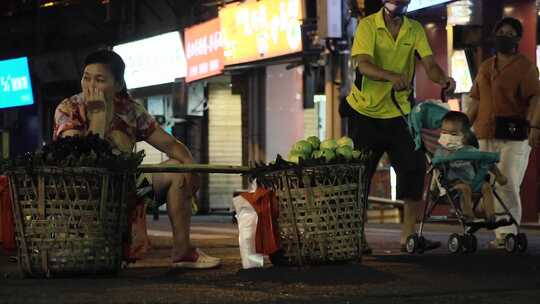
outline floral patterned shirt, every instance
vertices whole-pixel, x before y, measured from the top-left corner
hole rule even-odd
[[[127,152],[132,151],[134,146],[137,141],[145,141],[156,129],[159,125],[154,118],[147,112],[143,106],[137,103],[128,97],[117,96],[114,101],[114,114],[109,128],[106,132],[105,138],[115,147],[122,151]],[[55,122],[54,127],[53,140],[58,139],[66,130],[78,130],[84,135],[88,133],[89,122],[87,114],[86,105],[82,92],[62,101],[56,109],[54,117]]]

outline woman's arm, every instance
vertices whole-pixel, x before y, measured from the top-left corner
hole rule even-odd
[[[174,159],[182,163],[187,164],[193,163],[193,158],[191,153],[187,147],[182,143],[172,136],[164,131],[161,127],[157,127],[150,135],[146,140],[149,144],[162,152],[167,154],[169,158]]]
[[[531,98],[531,100],[528,111],[528,120],[530,121],[530,125],[532,126],[536,126],[540,127],[540,96],[535,96]]]
[[[469,119],[471,124],[473,124],[475,121],[478,115],[479,105],[479,101],[476,99],[471,97],[470,100],[466,113],[465,113]]]
[[[529,136],[529,145],[534,148],[535,147],[540,147],[540,96],[534,96],[531,100],[528,113],[528,118],[531,126]]]
[[[167,154],[170,158],[178,161],[184,164],[189,164],[193,163],[193,158],[191,153],[187,147],[182,143],[172,136],[164,131],[161,127],[157,127],[150,135],[145,141],[157,149]],[[199,177],[195,172],[190,174],[184,174],[185,181],[191,188],[192,193],[198,191],[200,185],[200,181]]]
[[[85,100],[86,100],[88,121],[89,121],[88,131],[98,135],[103,138],[105,138],[105,134],[108,127],[110,125],[113,114],[114,108],[112,100],[107,100],[103,91],[98,89],[88,90],[83,92]]]

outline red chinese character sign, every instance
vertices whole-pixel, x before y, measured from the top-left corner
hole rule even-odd
[[[224,55],[221,33],[221,28],[220,21],[217,17],[216,19],[190,27],[185,30],[185,43],[187,63],[188,68],[186,82],[190,82],[212,76],[221,74],[223,69]]]

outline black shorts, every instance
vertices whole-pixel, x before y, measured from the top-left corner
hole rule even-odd
[[[392,166],[396,172],[397,176],[397,198],[417,201],[422,199],[426,169],[426,158],[422,151],[415,151],[415,145],[406,123],[403,117],[399,117],[390,119],[376,119],[356,113],[349,117],[349,133],[353,140],[356,147],[360,149],[365,148],[371,148],[374,152],[374,156],[370,161],[369,167],[370,175],[370,180],[374,173],[381,156],[384,152],[388,153]]]

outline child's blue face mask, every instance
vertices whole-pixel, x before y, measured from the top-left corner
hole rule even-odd
[[[463,147],[463,135],[462,135],[441,134],[441,135],[438,141],[443,147],[449,150],[457,150]]]

